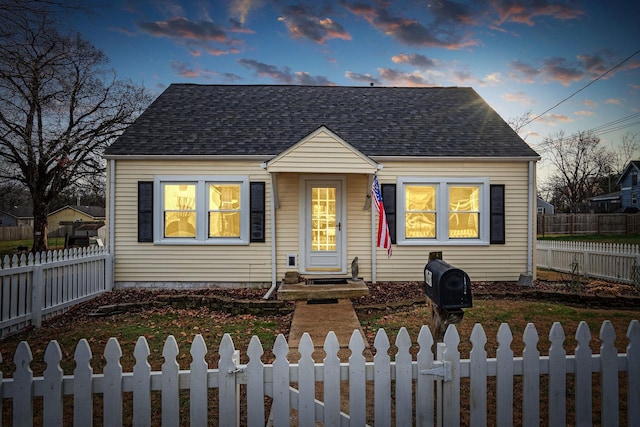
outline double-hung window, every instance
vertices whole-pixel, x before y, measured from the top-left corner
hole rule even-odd
[[[443,244],[447,245],[464,244],[489,244],[489,184],[487,179],[481,178],[474,179],[450,178],[417,178],[407,177],[398,179],[397,204],[397,236],[398,244],[415,245]]]
[[[182,176],[160,176],[155,179],[155,193],[159,195],[156,204],[156,218],[155,239],[156,243],[189,244],[249,244],[249,225],[250,211],[248,178],[232,176],[206,176],[202,177]]]

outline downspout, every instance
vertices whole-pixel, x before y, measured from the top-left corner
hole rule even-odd
[[[276,270],[277,266],[276,245],[275,207],[275,201],[274,178],[273,173],[270,173],[270,212],[271,246],[272,260],[271,264],[272,276],[272,282],[271,286],[263,297],[265,300],[269,299],[271,295],[277,286],[276,276],[277,272]],[[267,166],[265,162],[262,166],[265,170]]]
[[[108,265],[105,266],[105,286],[107,291],[111,291],[114,286],[115,250],[115,159],[110,159],[109,164],[109,225],[108,223],[109,231],[108,246],[109,256],[107,259]]]
[[[533,210],[535,206],[535,197],[536,193],[534,175],[535,161],[529,161],[528,176],[529,197],[528,210],[528,222],[529,226],[528,228],[527,251],[527,275],[533,277],[533,251],[534,237],[533,233],[535,232],[533,220],[534,222]]]

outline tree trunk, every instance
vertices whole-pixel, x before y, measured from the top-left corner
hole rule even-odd
[[[33,236],[33,243],[32,252],[34,253],[48,250],[48,204],[41,202],[39,203],[34,203],[34,208],[33,215],[34,219]]]

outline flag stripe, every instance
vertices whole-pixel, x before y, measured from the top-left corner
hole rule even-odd
[[[376,175],[374,175],[372,186],[372,198],[379,216],[376,246],[380,248],[387,248],[388,259],[392,256],[391,240],[385,211],[381,192],[378,180]]]

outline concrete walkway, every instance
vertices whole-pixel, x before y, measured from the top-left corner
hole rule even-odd
[[[324,355],[323,347],[325,339],[330,330],[336,334],[340,347],[339,356],[342,361],[347,361],[350,354],[349,343],[354,330],[359,330],[364,339],[364,333],[350,299],[338,299],[336,303],[309,303],[304,300],[297,301],[289,333],[290,361],[295,361],[299,360],[298,346],[304,332],[309,333],[315,348],[313,355],[315,362],[321,362]],[[369,348],[365,338],[365,347]]]

